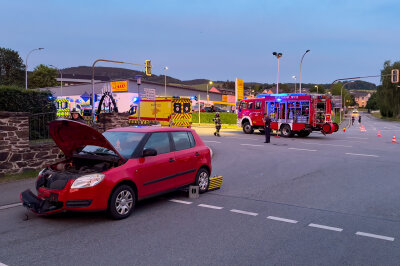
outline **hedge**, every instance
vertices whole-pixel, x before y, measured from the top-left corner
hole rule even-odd
[[[223,124],[236,124],[237,122],[237,114],[233,113],[221,112],[220,115],[222,125]],[[213,120],[214,116],[215,118],[215,113],[201,112],[200,114],[201,123],[214,123]],[[198,112],[193,112],[192,117],[192,122],[194,123],[198,123],[199,119],[198,114]]]
[[[46,91],[34,90],[30,89],[26,90],[22,88],[13,86],[0,86],[0,111],[19,112],[39,113],[54,112],[56,111],[54,100],[50,91]]]

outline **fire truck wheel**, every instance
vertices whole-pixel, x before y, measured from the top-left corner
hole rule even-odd
[[[243,125],[243,132],[246,134],[252,134],[254,131],[252,127],[249,122],[245,122]]]
[[[289,125],[285,124],[286,125],[282,125],[281,130],[282,136],[285,137],[291,137],[293,135]]]
[[[333,123],[335,128],[334,131],[335,132],[337,132],[339,129],[339,125],[337,123]]]
[[[301,137],[305,137],[309,136],[311,132],[307,130],[301,130],[298,132],[298,136]]]
[[[208,190],[209,184],[209,173],[205,168],[201,168],[198,172],[196,176],[195,185],[199,186],[199,194],[204,193]]]

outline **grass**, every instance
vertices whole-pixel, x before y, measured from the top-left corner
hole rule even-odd
[[[192,123],[192,127],[211,127],[215,127],[215,124],[209,123],[200,123],[200,126],[199,125],[198,123]],[[222,124],[221,127],[223,129],[239,129],[236,124]]]
[[[395,121],[400,122],[400,119],[393,117],[385,117],[381,116],[380,112],[376,113],[371,113],[371,115],[377,118],[382,119],[388,121]]]
[[[7,174],[2,177],[0,177],[0,184],[3,183],[17,181],[19,180],[32,179],[37,177],[39,172],[41,171],[37,170],[30,170],[32,171],[28,171],[16,174]]]

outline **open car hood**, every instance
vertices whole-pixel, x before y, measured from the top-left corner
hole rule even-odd
[[[50,135],[57,145],[63,152],[67,158],[72,157],[73,153],[79,151],[88,145],[99,146],[108,149],[112,151],[116,154],[124,161],[125,161],[124,157],[120,155],[114,147],[101,133],[89,126],[85,124],[71,120],[59,119],[49,123],[49,127]]]

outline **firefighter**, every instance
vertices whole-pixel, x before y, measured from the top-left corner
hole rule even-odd
[[[270,128],[271,120],[267,113],[265,113],[263,119],[264,124],[265,138],[265,142],[263,143],[270,143]]]
[[[79,109],[75,108],[73,108],[70,113],[71,113],[71,120],[82,123],[85,123],[85,121],[81,115],[79,111]]]
[[[352,125],[354,125],[355,118],[356,117],[352,116]]]
[[[216,136],[220,137],[219,130],[220,132],[221,126],[221,122],[219,112],[216,112],[215,117],[214,116],[213,120],[215,124],[216,131],[214,132],[214,136]]]

